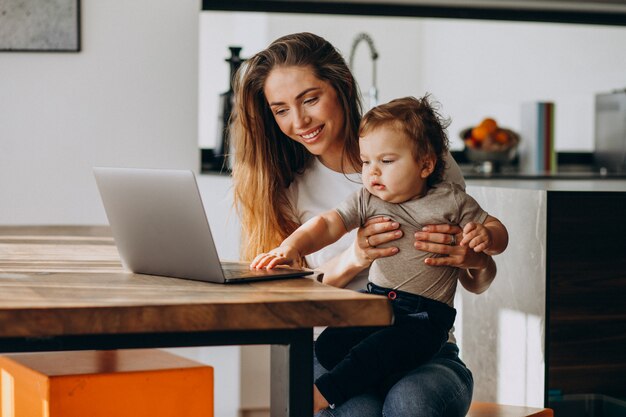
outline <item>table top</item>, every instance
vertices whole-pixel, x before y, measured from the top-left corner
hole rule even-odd
[[[128,273],[123,269],[109,229],[101,226],[0,226],[0,337],[47,337],[72,335],[249,330],[275,330],[305,328],[316,326],[353,326],[386,325],[391,322],[391,309],[386,298],[327,286],[308,278],[223,285],[166,277]]]

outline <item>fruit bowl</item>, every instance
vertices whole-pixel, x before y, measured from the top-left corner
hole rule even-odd
[[[512,161],[515,157],[517,153],[517,149],[519,142],[519,135],[513,131],[508,129],[500,129],[509,135],[510,139],[506,144],[498,144],[501,146],[481,147],[473,147],[468,145],[467,142],[464,150],[466,156],[469,161],[477,163],[488,162],[486,161],[493,162],[506,163]],[[465,139],[470,133],[473,128],[467,128],[462,131],[460,135],[462,139]]]
[[[465,144],[465,154],[469,161],[476,163],[490,162],[500,164],[511,162],[515,158],[520,138],[517,133],[507,128],[499,127],[494,119],[490,118],[486,118],[477,126],[464,129],[460,132],[460,136]]]

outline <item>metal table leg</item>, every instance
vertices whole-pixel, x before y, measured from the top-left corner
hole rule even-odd
[[[291,332],[289,345],[271,345],[271,379],[270,383],[271,397],[270,409],[272,417],[293,417],[312,416],[313,400],[312,396],[313,390],[313,336],[312,329],[298,329]]]

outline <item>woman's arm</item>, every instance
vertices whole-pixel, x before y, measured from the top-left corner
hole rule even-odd
[[[496,275],[496,265],[491,257],[483,253],[478,253],[464,246],[450,246],[454,236],[459,235],[455,239],[460,242],[462,231],[460,227],[451,225],[426,226],[424,231],[415,233],[416,242],[414,246],[418,249],[447,256],[426,259],[426,263],[433,266],[446,265],[465,269],[466,273],[460,277],[461,284],[469,291],[478,294],[483,292],[490,286]],[[376,246],[395,240],[402,236],[402,231],[398,230],[399,224],[383,217],[370,219],[359,231],[353,245],[318,268],[318,270],[324,273],[323,282],[338,287],[344,287],[349,284],[356,275],[371,265],[375,259],[394,255],[397,251],[398,247],[376,248]]]
[[[481,269],[465,269],[466,273],[461,275],[459,279],[462,285],[466,290],[475,294],[480,294],[487,290],[495,278],[497,271],[496,265],[492,257],[485,254],[486,260],[486,266]]]
[[[466,273],[460,278],[461,283],[468,291],[478,294],[486,291],[496,277],[496,266],[491,256],[484,253],[476,252],[466,246],[450,245],[454,242],[460,242],[462,237],[462,229],[454,225],[441,224],[427,226],[420,232],[415,233],[416,241],[414,245],[416,249],[446,256],[427,258],[425,262],[429,265],[436,266],[451,266],[465,269]]]

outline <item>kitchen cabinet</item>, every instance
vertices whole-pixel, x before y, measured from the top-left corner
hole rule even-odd
[[[497,278],[486,293],[478,296],[461,290],[457,305],[460,315],[457,327],[463,358],[475,374],[475,400],[543,406],[550,390],[557,390],[564,394],[583,393],[598,393],[621,398],[626,397],[626,255],[624,240],[626,233],[626,179],[606,180],[468,180],[468,191],[491,213],[503,221],[510,233],[509,247],[503,254],[495,257],[498,268]]]

